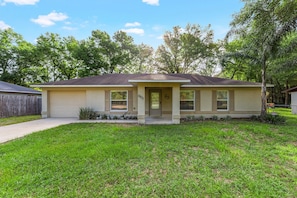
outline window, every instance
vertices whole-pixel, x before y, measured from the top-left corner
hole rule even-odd
[[[128,92],[126,91],[111,91],[111,110],[114,111],[127,111],[128,109]]]
[[[227,111],[228,109],[228,105],[229,107],[228,102],[229,104],[228,97],[228,91],[226,90],[221,90],[217,91],[217,110]]]
[[[180,93],[180,110],[195,110],[195,94],[194,90],[181,90]]]

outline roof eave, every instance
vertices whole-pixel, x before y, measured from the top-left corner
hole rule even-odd
[[[15,93],[26,94],[30,94],[41,95],[41,92],[32,92],[20,91],[16,91],[4,90],[0,90],[0,92],[5,93]]]
[[[31,85],[31,87],[46,88],[98,88],[113,87],[111,88],[116,87],[133,87],[133,85]]]
[[[128,80],[129,83],[189,83],[192,81],[188,80]]]
[[[254,88],[261,88],[261,85],[183,85],[180,87],[187,88],[185,87],[194,88],[194,87],[201,88],[227,88],[225,87],[231,88],[229,87],[236,88],[249,88],[247,87]]]

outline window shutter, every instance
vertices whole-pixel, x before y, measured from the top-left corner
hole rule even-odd
[[[110,111],[110,90],[106,90],[105,93],[105,111],[108,112]]]
[[[200,111],[200,92],[201,91],[197,90],[195,92],[195,111],[198,112]]]
[[[216,90],[213,90],[212,93],[212,110],[213,112],[217,111],[217,95]]]
[[[234,111],[234,90],[229,90],[229,111],[232,112]]]
[[[131,112],[133,111],[133,92],[134,91],[130,90],[128,92],[128,111]]]

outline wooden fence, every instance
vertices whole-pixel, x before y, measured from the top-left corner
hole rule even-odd
[[[15,116],[32,115],[36,115],[41,114],[41,96],[34,95],[18,94],[1,94],[0,92],[0,118],[7,117]]]

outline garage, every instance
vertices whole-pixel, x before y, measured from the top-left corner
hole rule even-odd
[[[79,110],[81,107],[85,107],[86,103],[86,96],[85,91],[50,91],[49,94],[49,101],[50,111],[49,116],[52,117],[79,117]]]

